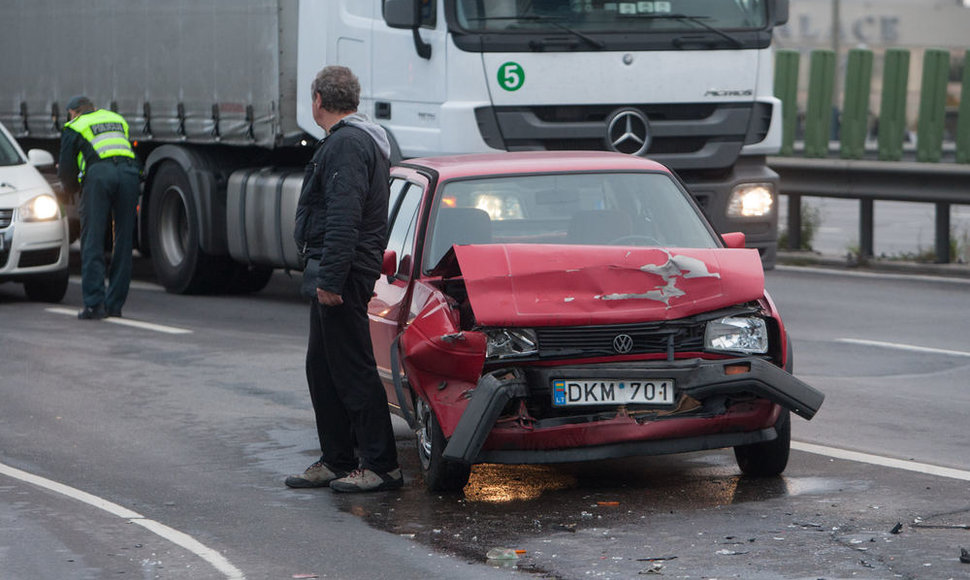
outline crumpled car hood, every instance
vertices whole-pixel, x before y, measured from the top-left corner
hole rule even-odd
[[[484,326],[529,326],[613,324],[677,319],[761,298],[764,294],[764,274],[758,251],[751,249],[706,249],[644,248],[554,245],[500,244],[456,246],[454,251],[476,320]],[[446,264],[447,256],[438,269],[444,275],[458,275],[454,263]]]

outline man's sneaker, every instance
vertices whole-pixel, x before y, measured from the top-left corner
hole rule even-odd
[[[109,317],[122,318],[122,312],[120,308],[115,309],[113,308],[108,308],[105,313],[105,317]]]
[[[346,476],[335,480],[330,483],[331,490],[342,492],[361,492],[397,489],[403,487],[403,476],[400,468],[381,474],[365,468],[359,468]]]
[[[288,476],[285,480],[285,485],[292,488],[307,488],[326,487],[333,481],[348,475],[347,471],[334,470],[321,461],[317,461],[311,465],[301,474]]]
[[[102,304],[95,307],[86,306],[78,312],[77,318],[81,320],[100,320],[106,317],[106,313]]]

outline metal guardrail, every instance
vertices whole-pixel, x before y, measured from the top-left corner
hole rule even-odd
[[[783,157],[769,157],[767,164],[781,176],[781,193],[789,197],[787,225],[789,246],[795,249],[801,247],[801,196],[858,199],[860,204],[859,221],[860,254],[867,257],[874,256],[874,200],[931,203],[935,205],[935,256],[938,263],[951,262],[950,239],[950,205],[955,204],[970,204],[970,164],[935,163]]]
[[[873,52],[865,49],[848,50],[842,107],[837,110],[834,92],[837,54],[828,50],[811,51],[807,102],[800,120],[798,94],[800,52],[782,49],[776,53],[774,94],[783,102],[781,156],[769,157],[768,164],[781,176],[780,193],[789,196],[788,235],[790,248],[801,248],[801,196],[858,199],[860,204],[859,248],[862,257],[873,257],[874,200],[930,203],[935,205],[935,255],[937,263],[950,263],[950,205],[970,203],[970,73],[970,49],[965,54],[956,121],[949,128],[951,142],[946,141],[948,87],[951,83],[950,52],[931,48],[924,53],[915,148],[907,150],[906,97],[908,88],[909,50],[889,48],[884,55],[879,116],[874,119],[870,110]],[[867,141],[875,131],[879,146],[872,148]],[[796,144],[798,130],[803,129],[804,140]]]

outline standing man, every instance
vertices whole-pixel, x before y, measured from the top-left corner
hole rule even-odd
[[[133,235],[139,192],[140,171],[128,135],[128,125],[124,118],[114,112],[96,108],[87,96],[75,96],[67,104],[68,119],[62,133],[58,174],[66,193],[72,195],[81,189],[79,208],[81,228],[82,292],[84,306],[78,313],[78,319],[100,319],[110,316],[120,317],[128,293],[132,270]],[[105,292],[105,235],[113,213],[114,219],[114,241],[108,276],[108,286]]]
[[[312,84],[312,111],[315,122],[329,134],[320,142],[306,171],[296,214],[295,239],[305,258],[304,285],[311,300],[306,372],[322,455],[302,473],[285,478],[289,487],[329,487],[338,492],[358,492],[395,489],[404,485],[385,393],[376,366],[371,344],[367,307],[379,276],[386,243],[390,147],[385,131],[358,112],[360,86],[357,77],[345,66],[328,66],[319,72]]]

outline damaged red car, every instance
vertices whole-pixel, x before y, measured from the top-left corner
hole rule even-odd
[[[744,248],[743,234],[717,235],[677,178],[664,166],[643,158],[600,152],[529,152],[414,159],[392,168],[388,250],[369,310],[374,351],[392,408],[414,428],[426,485],[433,490],[460,490],[468,482],[471,465],[478,463],[557,463],[732,447],[743,474],[774,475],[786,469],[790,447],[790,414],[812,419],[823,401],[823,394],[791,375],[792,349],[779,313],[765,290],[763,270],[758,251]]]

